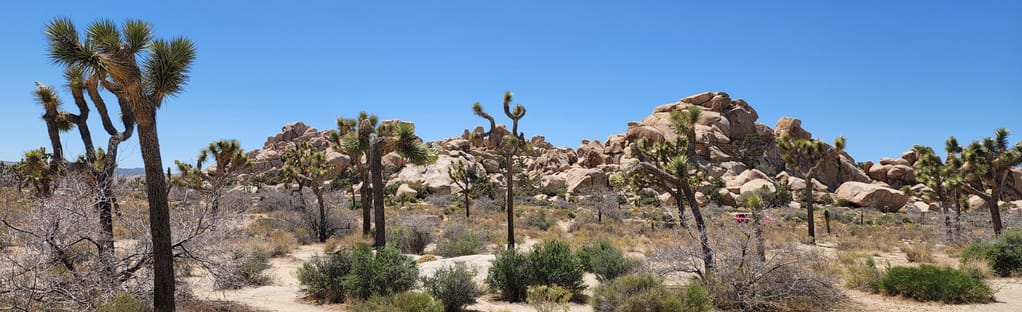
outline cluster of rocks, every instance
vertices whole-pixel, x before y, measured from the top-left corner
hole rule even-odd
[[[812,186],[820,200],[827,196],[860,206],[896,209],[907,207],[929,209],[929,205],[899,190],[902,186],[921,187],[916,180],[914,166],[917,157],[913,151],[906,152],[896,159],[883,158],[877,164],[867,160],[860,168],[851,156],[844,152],[824,161],[815,179],[809,181],[792,175],[776,146],[776,140],[784,134],[797,139],[812,139],[812,134],[803,128],[799,119],[784,117],[777,121],[772,128],[760,122],[756,110],[743,99],[733,99],[726,92],[706,92],[682,98],[678,101],[656,106],[651,114],[640,121],[628,123],[624,133],[611,135],[604,141],[584,139],[577,148],[555,147],[540,136],[530,138],[531,148],[516,159],[527,177],[544,188],[564,190],[568,196],[579,196],[608,186],[609,177],[638,162],[634,147],[639,141],[658,142],[674,140],[678,134],[670,118],[671,112],[699,105],[703,110],[696,125],[696,151],[700,164],[708,175],[722,180],[726,186],[716,191],[725,204],[733,206],[742,193],[765,188],[772,192],[781,184],[796,193]],[[484,139],[485,130],[480,126],[470,130],[466,129],[460,136],[429,143],[439,154],[437,161],[427,165],[406,164],[397,154],[384,155],[383,165],[400,169],[388,179],[388,184],[400,183],[399,191],[410,192],[415,191],[406,184],[420,182],[433,194],[451,194],[461,190],[448,175],[448,170],[459,162],[484,174],[491,181],[498,184],[504,183],[501,166],[502,158],[491,141]],[[281,133],[268,138],[262,149],[248,154],[254,165],[250,175],[280,169],[283,164],[280,157],[284,150],[301,141],[310,141],[316,147],[326,151],[328,161],[336,165],[327,178],[337,177],[350,163],[349,157],[330,148],[328,133],[297,122],[283,126]],[[1022,195],[1022,170],[1016,170],[1008,183]],[[714,189],[708,182],[698,188],[697,198],[704,202]],[[491,131],[498,136],[510,134],[503,125],[498,125]],[[660,198],[668,202],[674,201],[666,193]]]

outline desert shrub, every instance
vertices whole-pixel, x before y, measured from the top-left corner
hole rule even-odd
[[[251,251],[235,251],[232,255],[232,260],[228,274],[220,275],[214,275],[215,283],[218,288],[238,288],[251,285],[263,285],[268,282],[268,278],[263,275],[263,271],[269,267],[269,258],[267,253],[261,249],[258,248]]]
[[[409,290],[414,287],[418,279],[418,268],[416,262],[410,257],[404,255],[397,249],[389,246],[379,250],[374,254],[370,246],[362,244],[355,247],[351,254],[351,273],[343,278],[342,284],[350,296],[363,299],[376,295],[386,296],[392,294]]]
[[[472,230],[466,226],[461,224],[451,224],[445,230],[437,246],[437,250],[439,254],[445,257],[454,257],[481,253],[488,243],[489,239],[485,232]]]
[[[575,254],[570,250],[570,246],[565,242],[557,240],[548,240],[533,246],[527,257],[527,265],[533,285],[559,285],[576,294],[581,293],[586,287],[582,280],[584,272],[581,262]]]
[[[359,244],[352,250],[331,254],[325,258],[316,258],[299,268],[298,277],[301,284],[305,287],[304,291],[315,300],[328,303],[344,302],[348,297],[364,299],[377,295],[385,296],[414,288],[417,279],[418,269],[414,260],[401,254],[397,249],[388,246],[374,253],[368,245]]]
[[[432,277],[425,277],[421,280],[427,293],[440,300],[443,305],[445,311],[459,311],[466,305],[471,304],[476,302],[476,297],[480,295],[480,290],[473,279],[476,274],[476,270],[469,267],[460,261],[453,266],[447,267],[443,267],[437,270]]]
[[[331,303],[344,302],[346,298],[344,283],[344,277],[350,273],[352,264],[350,258],[349,252],[343,252],[329,254],[325,257],[317,257],[308,262],[303,264],[298,270],[297,274],[300,284],[304,286],[304,292],[316,301],[324,303]]]
[[[503,299],[512,302],[520,302],[526,298],[526,293],[529,282],[529,273],[525,255],[519,253],[513,249],[510,249],[499,252],[493,261],[486,278],[485,283],[491,288],[499,291]]]
[[[267,251],[270,257],[278,257],[286,255],[300,244],[294,234],[283,230],[276,230],[266,238],[267,247]]]
[[[547,312],[568,311],[567,303],[573,294],[566,289],[556,285],[546,286],[548,285],[534,285],[527,288],[527,303],[535,308],[539,312]]]
[[[528,215],[523,221],[524,225],[538,228],[544,231],[548,230],[554,223],[554,221],[548,218],[545,211],[541,209],[533,213]]]
[[[999,236],[995,238],[971,244],[962,252],[962,258],[963,263],[970,260],[981,259],[987,261],[994,273],[1000,276],[1005,277],[1015,274],[1022,273],[1022,231],[1016,230],[1011,231],[1006,231]]]
[[[257,193],[259,200],[255,207],[258,212],[267,212],[279,210],[291,210],[298,205],[295,201],[295,197],[291,195],[291,193],[287,191],[268,190],[264,190]]]
[[[860,257],[852,255],[850,260],[848,260],[846,265],[845,286],[854,289],[872,292],[879,292],[878,284],[882,274],[878,268],[873,257],[868,256],[861,260]]]
[[[266,185],[276,185],[282,183],[286,179],[283,170],[272,170],[259,175],[252,177],[246,183],[257,186]]]
[[[660,205],[659,194],[653,190],[647,189],[643,189],[639,191],[638,190],[637,194],[636,205],[639,206],[656,206]]]
[[[595,289],[593,295],[589,300],[595,312],[627,312],[660,311],[668,312],[683,311],[683,302],[676,296],[667,290],[662,281],[658,277],[648,274],[638,274],[634,275],[627,275],[600,285]]]
[[[910,262],[919,263],[929,263],[933,262],[933,246],[925,242],[918,242],[918,243],[906,245],[901,248],[906,255],[906,259]]]
[[[640,264],[634,259],[625,258],[622,251],[614,245],[612,241],[606,238],[600,238],[594,242],[579,249],[576,254],[584,269],[588,272],[595,273],[599,281],[608,281],[631,272]]]
[[[121,292],[116,295],[105,302],[97,306],[96,311],[99,312],[145,312],[152,311],[152,308],[144,301],[133,294],[125,292]]]
[[[713,297],[707,289],[703,285],[696,283],[692,283],[686,287],[682,295],[683,311],[710,311],[713,307]]]
[[[879,287],[882,292],[888,295],[900,295],[920,301],[940,301],[946,303],[976,303],[989,302],[993,300],[992,291],[983,280],[966,272],[950,268],[943,268],[931,265],[922,265],[918,267],[895,267],[888,269],[879,282]]]
[[[403,292],[386,296],[374,296],[364,301],[349,307],[352,312],[439,312],[443,310],[441,304],[428,295],[422,293],[410,292]]]
[[[505,208],[503,199],[495,200],[485,196],[483,197],[479,197],[472,201],[472,205],[471,209],[474,213],[476,211],[489,212],[503,212]],[[473,192],[477,189],[473,188]]]
[[[390,231],[390,237],[388,241],[403,252],[411,254],[421,254],[427,245],[433,241],[432,230],[422,227],[397,226],[392,228]]]

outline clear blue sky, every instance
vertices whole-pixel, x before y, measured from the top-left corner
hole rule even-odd
[[[725,91],[754,105],[762,123],[772,126],[780,116],[797,116],[814,135],[829,140],[841,133],[848,138],[848,151],[859,161],[897,155],[918,143],[939,146],[950,134],[967,141],[991,135],[997,127],[1013,129],[1012,143],[1022,138],[1022,1],[443,1],[277,1],[198,1],[4,1],[0,6],[0,101],[5,113],[0,115],[0,160],[18,160],[23,150],[48,145],[40,108],[32,100],[33,81],[62,86],[61,69],[48,60],[42,28],[51,18],[69,16],[82,26],[102,17],[119,22],[131,17],[153,22],[157,37],[187,36],[196,42],[199,55],[184,93],[168,100],[158,114],[164,161],[191,160],[206,143],[220,138],[237,138],[246,149],[258,148],[285,123],[300,120],[321,129],[332,127],[337,116],[353,116],[364,109],[385,119],[397,118],[414,121],[421,136],[431,141],[457,135],[481,122],[469,108],[477,100],[496,113],[503,90],[512,90],[529,111],[521,126],[527,135],[544,135],[556,145],[576,147],[583,138],[604,140],[610,134],[624,132],[627,122],[647,116],[655,106],[703,91]],[[122,146],[122,167],[142,166],[136,140]],[[81,153],[80,144],[70,144],[70,154]],[[77,142],[77,133],[63,135],[69,142]]]

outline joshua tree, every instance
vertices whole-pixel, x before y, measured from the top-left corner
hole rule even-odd
[[[753,240],[755,241],[755,250],[758,260],[762,262],[766,262],[765,251],[765,238],[763,234],[762,224],[763,214],[762,216],[763,202],[761,196],[757,193],[753,193],[752,195],[746,198],[746,202],[744,204],[748,208],[752,210]]]
[[[363,211],[363,235],[367,236],[371,234],[372,228],[372,195],[370,191],[370,179],[368,161],[368,142],[369,136],[376,128],[378,121],[378,117],[362,111],[357,119],[337,118],[337,129],[330,131],[330,142],[333,149],[349,156],[354,172],[353,176],[357,176],[356,180],[362,181],[359,191],[361,207]]]
[[[318,205],[318,219],[311,222],[316,232],[319,241],[324,242],[337,230],[328,223],[326,208],[323,196],[323,186],[324,178],[329,171],[333,169],[333,165],[326,163],[325,152],[317,150],[309,141],[302,141],[297,143],[291,148],[285,151],[282,157],[284,161],[284,171],[287,182],[294,182],[298,184],[297,196],[303,198],[302,189],[308,186],[316,197]]]
[[[997,130],[994,138],[987,137],[981,141],[975,141],[969,144],[962,152],[963,164],[961,173],[965,180],[962,186],[965,191],[983,198],[987,203],[991,216],[995,235],[1000,235],[1003,228],[999,208],[999,202],[1012,168],[1022,163],[1022,141],[1016,143],[1014,147],[1008,146],[1008,139],[1009,131],[1003,127]],[[984,189],[990,189],[989,193]]]
[[[153,246],[154,294],[154,306],[157,311],[173,311],[175,307],[174,300],[174,273],[166,179],[163,170],[156,121],[156,113],[167,96],[172,96],[180,92],[188,79],[188,73],[195,56],[195,48],[190,40],[180,37],[170,40],[152,39],[151,24],[138,20],[127,20],[120,29],[110,20],[100,20],[89,25],[84,42],[72,22],[68,17],[54,20],[48,24],[45,31],[50,43],[49,54],[55,62],[72,67],[80,67],[87,72],[103,72],[106,77],[100,81],[104,88],[113,92],[128,110],[122,111],[122,118],[133,118],[137,123],[140,147],[146,174],[146,185]]]
[[[52,158],[52,154],[47,154],[45,148],[40,148],[27,151],[23,154],[23,158],[13,166],[17,175],[21,177],[24,181],[18,181],[19,185],[27,184],[31,184],[36,195],[42,197],[46,197],[51,191],[52,176],[49,164],[53,163],[47,160]]]
[[[690,183],[691,172],[700,170],[695,160],[695,126],[703,109],[698,106],[692,106],[684,110],[670,112],[670,119],[676,131],[677,135],[675,141],[667,141],[650,144],[641,139],[635,147],[635,152],[640,162],[625,172],[629,176],[636,177],[641,173],[645,174],[644,180],[649,181],[649,185],[671,194],[677,204],[680,223],[685,224],[683,216],[684,204],[687,203],[695,221],[703,254],[704,272],[712,275],[715,270],[714,252],[709,244],[705,223]]]
[[[810,239],[810,244],[816,244],[814,216],[813,180],[825,161],[829,159],[836,159],[845,147],[845,140],[843,136],[836,137],[833,147],[817,139],[809,140],[792,138],[784,133],[777,141],[777,146],[782,153],[782,158],[795,175],[806,180],[806,186],[804,192],[805,201],[807,210],[808,232]]]
[[[512,128],[509,134],[502,136],[497,132],[496,123],[494,117],[485,112],[479,102],[474,103],[472,107],[473,111],[476,115],[489,121],[490,129],[482,135],[489,139],[489,145],[497,150],[503,158],[504,175],[506,186],[506,195],[505,200],[507,216],[508,236],[508,249],[514,249],[515,245],[514,230],[514,193],[513,189],[514,183],[513,179],[514,173],[514,157],[524,150],[528,148],[528,143],[525,139],[524,133],[518,132],[519,121],[527,114],[524,105],[518,104],[512,109],[513,94],[508,90],[503,97],[503,107],[505,115],[512,120]]]
[[[474,183],[480,178],[475,167],[466,167],[463,161],[459,160],[450,167],[448,167],[448,175],[459,188],[464,197],[465,215],[467,220],[470,216],[470,205],[471,207],[470,195],[471,189]]]
[[[331,135],[331,140],[335,146],[341,146],[346,154],[352,157],[352,162],[368,175],[368,179],[362,180],[371,182],[371,200],[367,203],[367,194],[363,193],[363,209],[368,209],[370,202],[374,212],[375,228],[374,247],[383,248],[386,244],[386,225],[384,205],[384,189],[382,157],[388,153],[395,152],[415,164],[423,164],[435,159],[432,151],[422,143],[421,139],[415,133],[414,125],[408,122],[394,121],[385,121],[378,124],[378,118],[363,111],[356,120],[338,118],[338,130]],[[364,218],[363,231],[367,230],[368,210],[364,210]],[[366,163],[359,163],[363,158]]]
[[[944,220],[946,228],[946,240],[950,242],[956,241],[960,236],[960,226],[961,206],[959,202],[962,179],[959,172],[963,162],[957,156],[961,151],[956,138],[952,136],[946,141],[945,148],[948,157],[942,161],[930,147],[926,146],[915,145],[913,149],[918,156],[915,165],[915,174],[918,180],[927,186],[932,191],[925,196],[932,202],[936,202],[944,216]],[[954,205],[954,214],[953,221],[949,211],[949,205]]]
[[[207,148],[200,151],[195,166],[179,161],[175,161],[181,176],[171,178],[171,183],[191,188],[209,195],[209,204],[215,215],[219,207],[219,200],[222,195],[224,188],[233,184],[238,174],[251,166],[244,152],[237,140],[220,140],[209,144]],[[212,171],[203,171],[203,165],[211,155],[216,165]],[[207,193],[203,191],[203,183],[209,183],[210,187]]]

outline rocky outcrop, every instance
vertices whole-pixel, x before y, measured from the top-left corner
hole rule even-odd
[[[834,194],[837,200],[845,200],[859,207],[869,207],[882,209],[895,210],[899,209],[905,205],[909,197],[900,191],[885,186],[852,181],[843,183],[839,186]]]
[[[400,182],[411,182],[418,181],[423,183],[431,194],[439,194],[444,195],[451,194],[454,183],[447,171],[458,162],[463,162],[466,168],[476,168],[477,172],[481,172],[484,170],[482,165],[476,162],[474,156],[470,154],[458,151],[453,151],[438,156],[436,162],[426,165],[407,165],[389,180],[388,184]]]

